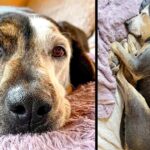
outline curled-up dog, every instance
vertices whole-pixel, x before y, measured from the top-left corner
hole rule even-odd
[[[88,57],[86,53],[88,50],[87,38],[84,32],[70,24],[66,22],[57,22],[45,16],[32,12],[32,10],[12,7],[0,7],[0,135],[5,134],[9,134],[24,133],[28,132],[33,133],[56,130],[64,125],[69,118],[71,110],[70,103],[65,97],[72,87],[76,88],[78,85],[93,81],[95,77],[94,72],[94,64]]]
[[[125,105],[125,111],[122,116],[122,122],[120,130],[121,137],[122,143],[124,148],[128,150],[150,150],[150,142],[149,144],[150,138],[150,92],[149,94],[150,88],[150,10],[150,4],[143,9],[139,15],[127,21],[127,25],[129,32],[139,39],[139,43],[137,43],[136,39],[131,35],[128,36],[128,41],[116,42],[112,43],[112,49],[115,54],[119,59],[120,64],[119,69],[117,69],[116,77],[118,85],[117,91],[121,94],[119,101],[124,101]]]

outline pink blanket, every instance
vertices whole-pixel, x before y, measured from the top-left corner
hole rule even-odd
[[[95,148],[95,95],[95,84],[92,82],[88,84],[80,87],[69,96],[68,97],[71,103],[72,107],[72,114],[70,119],[66,126],[58,131],[50,132],[41,134],[41,135],[34,134],[34,135],[27,134],[23,135],[15,135],[17,136],[9,135],[0,137],[0,150],[94,150]]]
[[[114,98],[116,87],[116,82],[111,72],[108,61],[108,52],[110,48],[110,43],[116,40],[120,40],[126,37],[127,36],[127,32],[124,23],[125,21],[138,14],[140,5],[142,1],[143,0],[98,0],[98,52],[98,82],[99,80],[98,89],[98,114],[99,118],[108,118],[111,114],[113,110],[115,102],[115,96]]]

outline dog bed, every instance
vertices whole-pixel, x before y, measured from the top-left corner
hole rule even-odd
[[[36,134],[30,135],[31,134],[19,135],[9,135],[0,137],[0,150],[94,150],[95,146],[95,93],[95,84],[96,83],[92,82],[81,86],[70,95],[67,97],[71,103],[72,108],[72,112],[71,117],[67,124],[61,129],[58,131],[56,131],[44,133],[40,135]]]

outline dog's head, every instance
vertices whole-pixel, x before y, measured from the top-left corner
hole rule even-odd
[[[131,19],[126,22],[129,32],[133,34],[138,37],[140,37],[143,41],[147,40],[150,36],[150,5],[148,5],[142,10],[141,10],[140,14]]]
[[[65,22],[57,23],[51,19],[37,14],[30,11],[13,8],[8,8],[0,8],[0,134],[12,133],[41,132],[48,130],[54,130],[62,127],[69,117],[71,110],[69,102],[65,97],[69,86],[77,87],[79,85],[94,80],[94,68],[92,63],[86,54],[88,50],[87,38],[84,32],[70,24]]]

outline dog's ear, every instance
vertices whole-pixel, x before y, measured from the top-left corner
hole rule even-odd
[[[87,52],[89,52],[88,42],[87,41],[87,37],[85,33],[83,31],[76,27],[66,22],[60,22],[59,25],[60,30],[63,34],[64,35],[70,40],[72,48],[72,56],[70,66],[70,74],[71,82],[74,87],[77,87],[78,85],[86,83],[90,81],[94,81],[95,79],[95,69],[94,64],[90,58],[88,58]]]

